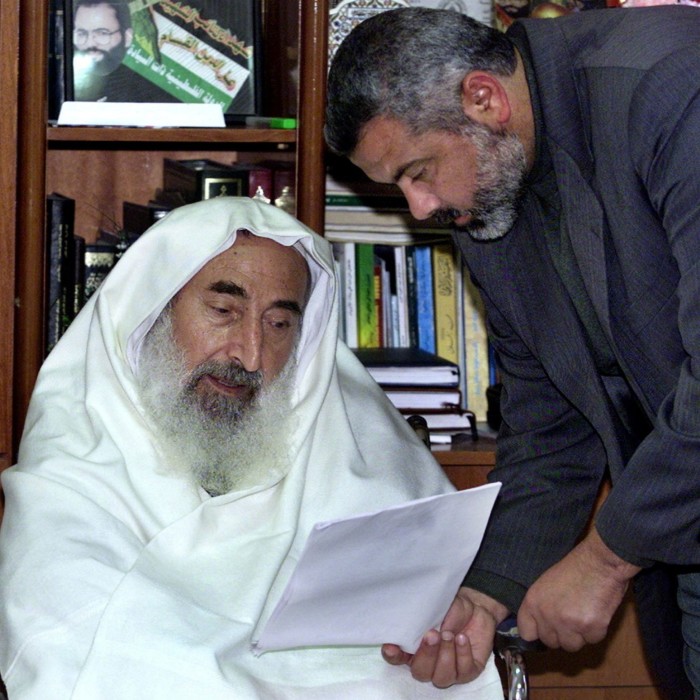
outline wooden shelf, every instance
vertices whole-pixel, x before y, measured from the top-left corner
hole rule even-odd
[[[236,127],[215,129],[209,128],[167,128],[87,127],[49,126],[46,131],[46,138],[50,148],[60,143],[125,143],[156,144],[160,147],[164,143],[180,143],[204,145],[209,144],[293,144],[297,142],[297,133],[295,129],[268,129],[248,127]]]

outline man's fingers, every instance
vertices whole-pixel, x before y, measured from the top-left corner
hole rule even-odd
[[[440,649],[441,641],[440,633],[435,630],[429,630],[424,636],[419,648],[413,656],[410,662],[411,672],[412,676],[418,681],[427,682],[432,680]]]
[[[475,679],[485,667],[485,663],[475,657],[475,651],[467,635],[459,633],[455,639],[457,679],[456,682],[461,683],[465,683]],[[488,659],[491,654],[491,648],[489,648],[486,655]]]
[[[405,652],[398,646],[393,644],[384,644],[381,649],[382,655],[385,661],[392,665],[401,665],[409,663],[412,655]]]

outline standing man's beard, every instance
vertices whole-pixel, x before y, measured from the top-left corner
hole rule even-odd
[[[468,210],[446,209],[435,212],[435,218],[442,223],[450,223],[460,216],[469,214],[471,218],[470,223],[454,228],[458,231],[465,231],[476,240],[495,240],[503,237],[512,227],[517,216],[518,205],[522,197],[527,164],[523,145],[515,134],[500,134],[492,132],[487,126],[471,123],[466,134],[472,141],[476,150],[477,171],[476,176],[477,188],[474,194],[472,207]]]
[[[201,487],[213,496],[259,484],[268,483],[283,476],[289,468],[289,440],[292,429],[291,399],[295,366],[293,359],[271,383],[263,387],[261,372],[247,372],[236,364],[209,361],[188,372],[173,337],[170,312],[166,309],[145,338],[140,357],[138,380],[144,405],[157,430],[168,471],[189,472]],[[227,383],[250,387],[244,398],[230,397],[204,385],[200,380],[207,373]]]

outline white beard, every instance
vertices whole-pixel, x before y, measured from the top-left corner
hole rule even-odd
[[[219,394],[199,394],[191,383],[198,369],[187,372],[182,355],[173,337],[170,310],[166,308],[147,335],[140,355],[138,380],[142,399],[148,415],[154,425],[159,446],[166,460],[166,471],[188,474],[212,496],[275,481],[285,475],[290,466],[289,455],[293,423],[291,403],[296,368],[293,356],[278,377],[263,388],[260,373],[248,373],[234,366],[230,370],[244,373],[255,388],[251,398],[242,401]]]

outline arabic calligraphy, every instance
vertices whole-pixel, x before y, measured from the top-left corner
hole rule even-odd
[[[253,47],[248,45],[228,30],[221,27],[216,20],[203,18],[197,9],[175,0],[162,0],[158,3],[160,9],[166,14],[178,18],[203,31],[211,38],[228,47],[234,55],[239,55],[249,60],[253,54]]]
[[[206,46],[202,47],[196,37],[190,36],[179,37],[170,32],[159,36],[159,48],[168,43],[191,53],[195,60],[205,66],[212,70],[216,79],[225,86],[226,90],[231,91],[235,90],[236,86],[236,81],[230,74],[230,70],[225,73],[223,71],[227,64],[226,60],[212,56]]]

